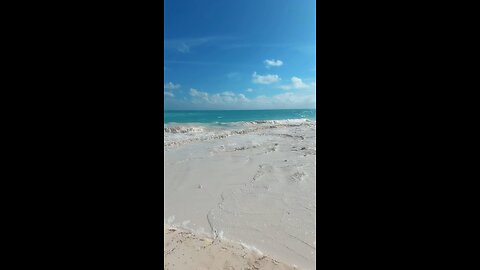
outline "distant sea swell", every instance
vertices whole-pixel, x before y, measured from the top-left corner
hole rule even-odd
[[[267,120],[307,119],[316,121],[316,109],[297,109],[295,110],[232,110],[188,111],[164,111],[164,124],[175,123],[193,123],[216,124],[220,125],[231,122],[249,122]]]

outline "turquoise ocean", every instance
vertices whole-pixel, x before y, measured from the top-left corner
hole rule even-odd
[[[285,109],[281,110],[223,110],[183,111],[177,110],[173,111],[164,111],[164,124],[173,123],[194,123],[217,124],[232,122],[242,122],[264,120],[275,120],[298,119],[303,119],[316,120],[316,109]]]

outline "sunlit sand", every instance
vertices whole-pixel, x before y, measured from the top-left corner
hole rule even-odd
[[[295,269],[314,269],[316,261],[316,171],[316,122],[309,120],[280,120],[231,123],[225,126],[191,125],[167,125],[164,130],[165,161],[164,196],[165,243],[164,247],[165,269]]]

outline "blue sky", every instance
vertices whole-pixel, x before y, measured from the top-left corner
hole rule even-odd
[[[316,27],[315,0],[164,0],[165,19],[164,26],[164,99],[165,109],[263,109],[316,108]]]

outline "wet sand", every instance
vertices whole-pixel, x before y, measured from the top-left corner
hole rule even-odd
[[[284,264],[273,259],[244,247],[240,244],[218,239],[214,240],[210,238],[200,237],[190,232],[173,228],[164,227],[164,269],[192,270],[215,269],[223,269],[227,270],[240,269],[273,269],[277,270],[290,269],[297,269]]]
[[[262,121],[234,124],[223,127],[218,127],[195,125],[174,125],[165,127],[164,134],[165,159],[164,198],[165,206],[164,223],[170,227],[183,228],[185,232],[165,230],[166,243],[170,245],[164,247],[165,262],[169,269],[250,269],[292,269],[296,266],[300,269],[314,269],[316,260],[316,195],[315,191],[316,181],[315,167],[316,163],[316,121],[294,120],[290,121]],[[198,244],[210,241],[214,244],[200,251],[190,251],[197,248]],[[227,243],[232,247],[222,250],[223,243]],[[195,233],[186,238],[186,231]],[[187,264],[190,268],[180,268]],[[291,268],[273,268],[279,266]]]

